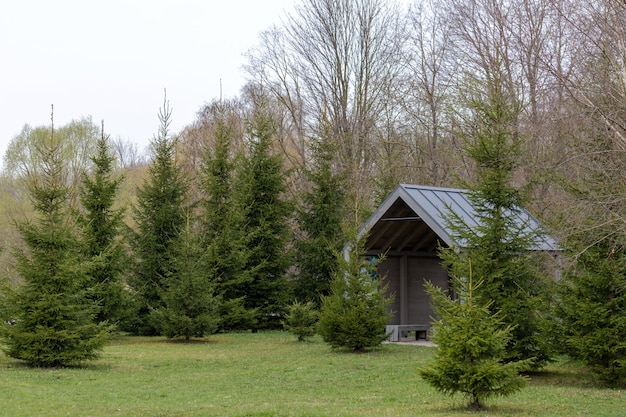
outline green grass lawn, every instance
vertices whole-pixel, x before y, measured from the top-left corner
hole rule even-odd
[[[395,416],[613,416],[626,416],[626,395],[624,391],[601,388],[575,364],[554,363],[542,373],[532,377],[527,387],[511,397],[493,399],[482,412],[466,411],[461,397],[453,399],[437,393],[418,377],[415,367],[432,358],[432,348],[406,345],[384,345],[374,352],[359,354],[335,352],[319,339],[299,344],[289,333],[270,333],[214,335],[203,341],[189,344],[170,342],[160,338],[119,337],[106,347],[100,360],[92,362],[82,368],[66,369],[31,369],[0,354],[0,416]]]

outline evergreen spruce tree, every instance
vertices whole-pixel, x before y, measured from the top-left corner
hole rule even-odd
[[[513,175],[519,159],[519,140],[516,136],[515,129],[516,107],[499,84],[495,83],[487,89],[486,95],[476,94],[470,104],[473,114],[473,129],[467,134],[466,149],[477,165],[477,182],[470,186],[469,198],[476,209],[476,220],[478,225],[474,227],[466,224],[461,216],[452,214],[448,218],[456,240],[463,247],[442,249],[440,254],[451,276],[468,277],[468,263],[471,258],[475,273],[483,279],[484,283],[474,296],[479,303],[484,305],[490,302],[490,312],[501,314],[505,325],[512,328],[512,337],[507,347],[507,358],[511,360],[535,359],[535,367],[541,367],[549,357],[548,345],[541,334],[542,325],[539,312],[540,308],[547,304],[546,278],[540,274],[541,259],[531,251],[538,237],[535,232],[529,232],[524,224],[515,221],[524,202],[523,193],[512,185]]]
[[[469,408],[480,409],[484,404],[484,400],[491,397],[510,395],[523,387],[526,381],[519,373],[530,365],[530,360],[504,362],[507,352],[507,344],[511,339],[512,328],[504,324],[503,319],[498,313],[494,314],[490,311],[491,303],[481,304],[474,296],[484,282],[473,283],[470,263],[470,273],[467,280],[456,280],[457,299],[450,298],[439,288],[429,283],[426,287],[438,318],[433,326],[434,340],[436,344],[434,362],[417,370],[425,380],[439,391],[451,395],[460,393],[469,398]]]
[[[80,255],[80,248],[76,238],[76,222],[68,206],[69,194],[66,169],[62,157],[63,147],[56,141],[53,130],[50,139],[39,147],[40,167],[36,176],[29,179],[29,191],[37,218],[18,225],[26,249],[17,249],[15,254],[17,271],[24,283],[8,295],[7,303],[11,324],[3,322],[0,326],[5,352],[8,356],[25,361],[30,366],[49,367],[72,365],[96,358],[107,339],[110,330],[106,325],[93,323],[95,311],[94,305],[86,298],[83,290],[88,277],[89,267]]]
[[[560,242],[565,260],[562,277],[558,282],[555,327],[552,334],[557,335],[557,345],[563,353],[588,365],[599,378],[609,385],[626,386],[626,235],[623,222],[625,188],[623,180],[616,180],[616,173],[621,173],[626,161],[624,153],[616,150],[613,136],[604,125],[580,129],[580,133],[588,136],[588,141],[582,140],[577,144],[580,155],[584,155],[585,164],[579,178],[575,175],[562,181],[565,188],[575,199],[572,206],[557,221],[558,226],[567,232]]]
[[[298,300],[305,301],[312,301],[319,308],[322,296],[330,295],[330,284],[333,275],[338,269],[336,253],[340,252],[346,241],[342,228],[342,224],[347,212],[343,177],[333,173],[334,146],[328,138],[324,138],[312,144],[313,168],[306,173],[311,185],[311,190],[303,195],[302,204],[297,213],[298,226],[301,234],[295,242],[294,257],[297,274],[295,278],[295,295]]]
[[[364,258],[363,239],[351,248],[349,259],[345,259],[339,255],[338,261],[340,268],[335,272],[331,285],[331,291],[330,295],[322,297],[322,303],[318,325],[318,333],[322,336],[323,340],[334,348],[356,351],[362,351],[376,347],[389,336],[386,333],[386,325],[391,321],[391,315],[388,308],[392,300],[385,296],[386,288],[382,283],[382,279],[376,275],[377,266],[379,261],[368,260]]]
[[[204,249],[203,259],[207,271],[213,275],[206,278],[215,283],[217,293],[221,301],[220,308],[220,329],[225,330],[241,330],[253,328],[256,323],[256,310],[245,309],[246,285],[250,284],[252,276],[244,271],[247,256],[245,236],[242,228],[243,220],[243,209],[239,207],[233,196],[234,166],[231,145],[233,133],[226,121],[226,110],[221,105],[216,116],[215,140],[214,149],[205,149],[201,166],[200,187],[202,194],[200,201],[202,212],[202,245]]]
[[[556,309],[558,320],[556,329],[562,351],[573,358],[581,360],[592,368],[595,373],[604,381],[613,386],[626,385],[626,251],[621,241],[610,238],[599,239],[600,231],[596,230],[580,240],[580,244],[595,243],[581,250],[571,268],[564,273],[559,286],[560,299]]]
[[[241,295],[246,297],[244,304],[247,310],[256,310],[258,322],[255,329],[279,328],[289,295],[286,277],[286,270],[289,265],[287,246],[290,231],[288,221],[292,210],[289,202],[285,200],[286,184],[282,158],[272,152],[273,140],[276,134],[275,122],[261,103],[249,127],[250,143],[250,155],[242,160],[242,166],[237,176],[235,195],[235,205],[243,210],[241,229],[244,234],[246,250],[244,272],[249,275],[242,287],[243,291]]]
[[[171,121],[171,110],[166,100],[163,107],[159,112],[160,126],[158,135],[151,142],[153,159],[148,169],[148,178],[137,191],[137,202],[133,211],[136,229],[132,243],[135,266],[129,283],[134,293],[136,314],[133,321],[128,323],[127,329],[137,334],[154,335],[159,333],[150,319],[151,309],[159,309],[165,305],[160,295],[165,288],[168,277],[176,273],[174,269],[174,247],[185,224],[184,207],[188,186],[176,161],[176,141],[170,137],[169,128]]]
[[[97,144],[97,154],[91,158],[94,165],[91,176],[84,174],[80,190],[80,199],[84,212],[80,217],[84,248],[84,254],[91,263],[89,274],[90,279],[86,284],[89,298],[99,305],[100,309],[95,318],[96,322],[103,322],[116,323],[123,318],[127,305],[127,294],[123,287],[122,276],[126,265],[124,251],[119,239],[123,225],[123,210],[114,208],[116,196],[123,177],[113,178],[114,162],[107,139],[102,131],[102,135]]]
[[[186,224],[173,248],[173,268],[163,285],[161,295],[163,306],[152,311],[152,319],[160,333],[170,338],[182,337],[188,341],[193,337],[202,337],[216,331],[219,318],[213,282],[206,277],[212,275],[212,271],[207,272],[203,264],[203,251],[197,231],[190,220],[191,215],[187,209],[186,218]]]
[[[283,324],[286,330],[297,336],[298,341],[303,341],[316,334],[316,327],[318,316],[318,312],[315,305],[311,300],[307,302],[296,302],[289,306],[286,319]]]

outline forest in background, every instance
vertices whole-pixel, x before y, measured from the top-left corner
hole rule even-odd
[[[523,150],[515,178],[516,185],[527,191],[529,209],[547,223],[555,235],[571,234],[591,212],[599,224],[621,220],[620,203],[625,181],[621,168],[626,143],[624,102],[626,92],[625,7],[622,2],[608,1],[577,2],[568,0],[468,1],[427,0],[416,2],[406,9],[392,1],[352,0],[339,2],[309,1],[298,7],[283,23],[260,33],[260,44],[247,53],[249,82],[238,97],[225,100],[215,99],[198,112],[197,120],[178,134],[178,155],[190,176],[196,172],[201,151],[213,143],[216,106],[226,106],[234,131],[234,148],[246,149],[246,125],[256,101],[268,100],[278,127],[274,141],[275,151],[284,158],[289,174],[289,195],[294,198],[309,187],[303,173],[311,162],[311,139],[329,137],[336,144],[335,169],[346,174],[357,224],[400,182],[439,186],[472,186],[474,166],[464,151],[462,132],[471,132],[472,124],[467,107],[468,97],[498,72],[505,77],[516,107],[515,135]],[[11,236],[10,219],[28,212],[28,205],[19,189],[19,177],[30,169],[27,142],[36,141],[37,128],[26,126],[12,141],[4,157],[2,192],[11,198],[3,198],[3,235]],[[100,127],[85,117],[67,127],[73,150],[68,158],[75,182],[88,167]],[[134,185],[138,184],[149,159],[129,140],[118,139],[113,143],[120,169],[127,172],[121,200],[131,204]],[[616,233],[623,227],[614,223],[612,229]]]
[[[278,25],[261,32],[259,45],[248,52],[246,70],[249,81],[237,98],[213,100],[199,111],[196,121],[176,134],[176,161],[190,184],[189,201],[195,201],[201,193],[197,179],[204,155],[214,150],[224,121],[231,133],[230,153],[249,156],[256,141],[249,128],[261,107],[274,127],[271,137],[272,153],[284,163],[285,199],[300,205],[312,186],[308,173],[318,163],[315,143],[332,144],[331,172],[344,179],[347,198],[346,222],[358,227],[398,183],[472,188],[477,179],[475,161],[467,153],[467,141],[482,125],[471,105],[485,95],[489,86],[498,83],[512,113],[510,142],[521,151],[514,162],[513,185],[524,193],[526,205],[569,250],[572,264],[595,249],[598,257],[624,264],[626,178],[623,168],[626,157],[626,4],[609,0],[592,0],[583,4],[573,0],[427,0],[415,2],[407,10],[391,0],[306,0]],[[35,145],[49,134],[49,127],[26,127],[12,141],[4,157],[0,232],[5,236],[0,262],[4,274],[18,280],[11,266],[12,248],[24,245],[14,225],[33,213],[24,180],[38,170]],[[78,209],[78,189],[83,172],[90,172],[102,128],[86,117],[59,128],[56,134],[66,140],[68,179]],[[136,202],[136,191],[146,177],[151,157],[140,154],[131,141],[113,141],[117,171],[123,176],[116,205],[131,208]],[[303,234],[295,221],[288,222],[295,236]],[[125,220],[130,229],[136,225],[128,209]]]

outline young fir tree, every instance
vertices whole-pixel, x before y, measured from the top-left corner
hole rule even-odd
[[[451,395],[461,393],[469,398],[469,408],[480,409],[483,405],[485,399],[495,396],[503,396],[512,394],[524,386],[526,380],[519,373],[529,365],[531,360],[502,362],[507,354],[507,344],[511,339],[512,328],[504,324],[503,319],[499,314],[490,312],[491,303],[476,300],[475,294],[483,282],[473,283],[470,263],[469,279],[456,281],[457,298],[450,298],[439,288],[429,283],[426,286],[438,318],[433,326],[434,340],[437,345],[433,362],[418,369],[420,376],[439,391]]]
[[[318,317],[318,312],[315,304],[311,301],[306,302],[296,302],[289,306],[286,319],[283,324],[286,330],[297,336],[298,341],[303,341],[316,334],[316,325]]]
[[[250,155],[243,159],[241,168],[237,176],[235,195],[235,205],[243,210],[243,222],[240,226],[243,233],[246,250],[244,272],[249,275],[241,287],[242,292],[239,296],[245,296],[245,308],[251,311],[256,309],[258,322],[255,329],[279,328],[289,295],[285,274],[290,261],[286,250],[290,231],[288,222],[291,211],[291,204],[284,199],[286,188],[285,174],[281,157],[272,153],[273,140],[276,134],[275,122],[261,105],[250,124]]]
[[[297,215],[298,224],[301,234],[295,242],[294,249],[294,256],[297,273],[295,280],[295,295],[298,300],[305,301],[312,301],[319,308],[322,297],[330,294],[330,284],[333,275],[338,268],[336,253],[340,252],[346,240],[343,233],[342,226],[346,213],[346,201],[343,178],[333,172],[334,146],[328,138],[312,142],[313,168],[306,172],[312,188],[302,196],[302,205],[299,209]]]
[[[243,210],[237,206],[233,194],[234,166],[231,145],[233,133],[226,120],[226,109],[221,106],[217,109],[215,124],[215,142],[212,150],[206,149],[204,153],[201,166],[200,187],[202,194],[200,202],[202,210],[202,245],[204,249],[203,258],[206,269],[213,276],[206,276],[216,284],[216,291],[220,298],[220,329],[225,330],[241,330],[253,328],[256,323],[256,311],[245,309],[245,286],[250,284],[251,275],[244,272],[247,254],[242,226],[243,222]]]
[[[206,277],[212,275],[212,271],[206,271],[202,261],[203,249],[200,243],[199,234],[194,228],[190,218],[191,214],[188,209],[185,216],[186,224],[173,247],[173,268],[163,285],[161,295],[163,306],[152,311],[152,319],[160,333],[170,338],[176,338],[181,337],[189,341],[192,337],[201,337],[215,332],[219,319],[217,305],[218,301],[214,295],[214,284]]]
[[[136,311],[134,319],[128,323],[127,330],[137,334],[154,335],[159,333],[150,319],[150,311],[165,306],[160,293],[165,289],[168,277],[176,273],[174,269],[174,247],[185,224],[184,207],[188,186],[176,161],[176,144],[169,134],[169,127],[171,120],[171,112],[169,104],[166,100],[163,107],[159,112],[160,126],[158,135],[151,141],[153,159],[148,169],[148,178],[137,191],[137,202],[133,211],[136,228],[132,242],[133,255],[135,259],[134,270],[129,282],[134,294]]]
[[[585,238],[581,238],[581,244],[587,244],[586,248],[581,250],[571,268],[564,273],[558,289],[560,297],[556,310],[559,319],[557,329],[561,349],[571,357],[581,360],[592,368],[601,379],[610,385],[617,386],[626,384],[626,251],[621,241],[605,236],[599,239],[599,230],[594,230]]]
[[[338,254],[339,269],[335,272],[331,285],[331,291],[330,295],[322,297],[322,304],[319,317],[318,330],[324,341],[334,348],[344,349],[352,351],[362,351],[379,346],[388,336],[386,332],[386,325],[391,321],[391,313],[387,310],[392,300],[385,295],[387,288],[382,283],[382,279],[376,275],[378,261],[371,261],[364,258],[363,238],[351,248],[348,261]]]
[[[123,210],[114,208],[116,196],[123,178],[119,176],[115,179],[113,175],[114,161],[107,139],[102,131],[102,135],[97,144],[97,154],[92,157],[93,169],[91,175],[84,174],[80,190],[80,199],[84,211],[79,218],[82,229],[83,253],[91,263],[89,274],[90,280],[86,283],[89,298],[99,305],[99,311],[95,318],[96,322],[118,323],[123,317],[127,306],[127,294],[122,283],[122,274],[126,265],[124,251],[119,238],[123,224]]]
[[[75,236],[76,224],[68,206],[69,194],[66,169],[62,157],[63,147],[55,139],[53,130],[50,139],[37,149],[42,160],[37,175],[29,180],[29,191],[37,218],[17,225],[26,248],[16,250],[16,268],[24,283],[9,294],[7,301],[11,323],[3,322],[0,328],[6,355],[22,360],[32,366],[52,367],[78,364],[83,361],[97,358],[109,334],[109,326],[94,323],[95,306],[86,298],[83,290],[88,277],[89,267],[80,255],[80,247]]]
[[[476,219],[478,226],[473,227],[465,223],[461,216],[451,214],[449,220],[455,239],[463,247],[441,249],[440,254],[451,276],[468,277],[468,263],[471,258],[475,273],[483,279],[484,283],[474,296],[479,303],[484,305],[490,302],[490,312],[501,314],[505,325],[512,328],[512,337],[507,346],[507,356],[509,360],[535,359],[535,367],[541,367],[549,357],[548,347],[541,334],[542,327],[539,310],[546,302],[546,279],[539,274],[540,259],[530,250],[538,239],[536,233],[527,231],[526,225],[517,223],[516,219],[524,200],[521,191],[512,185],[512,178],[519,159],[519,141],[515,133],[516,108],[499,84],[488,87],[485,95],[477,94],[470,104],[473,116],[473,126],[466,139],[466,150],[476,163],[477,173],[476,183],[470,186],[469,198],[476,209]]]

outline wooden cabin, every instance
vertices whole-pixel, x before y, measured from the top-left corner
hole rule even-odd
[[[393,317],[387,329],[391,334],[390,340],[397,341],[402,333],[415,330],[416,336],[423,336],[427,338],[432,319],[433,313],[429,298],[424,289],[424,282],[428,280],[441,288],[448,289],[450,285],[450,279],[437,254],[438,247],[460,246],[453,238],[446,220],[450,209],[457,214],[470,226],[477,226],[476,212],[469,199],[467,190],[431,187],[405,184],[401,184],[393,191],[362,227],[360,233],[368,233],[365,248],[367,256],[386,255],[379,267],[380,276],[385,276],[389,293],[394,295],[394,301],[390,307]],[[531,231],[536,231],[543,228],[536,219],[522,207],[515,215],[517,223]],[[543,234],[533,250],[558,251],[558,246],[553,238]]]

